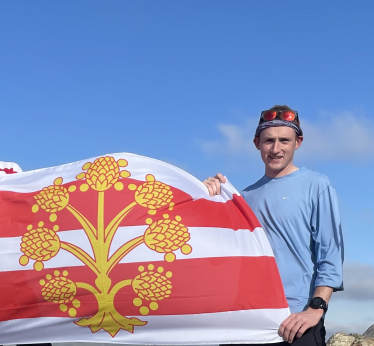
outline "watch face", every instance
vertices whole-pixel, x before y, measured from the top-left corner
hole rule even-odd
[[[322,299],[317,297],[313,299],[313,305],[321,306],[322,304]]]
[[[314,309],[323,309],[325,313],[328,309],[327,304],[321,297],[314,297],[310,302],[309,306]]]

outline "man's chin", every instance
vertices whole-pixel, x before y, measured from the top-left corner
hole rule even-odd
[[[286,167],[283,163],[279,162],[270,162],[269,164],[268,162],[267,168],[272,171],[276,172],[280,172],[286,168]]]

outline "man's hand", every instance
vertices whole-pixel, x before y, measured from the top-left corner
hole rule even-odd
[[[209,194],[212,197],[216,195],[220,195],[221,191],[221,183],[226,183],[226,180],[224,176],[220,173],[218,173],[214,178],[210,177],[203,181],[203,184],[208,188]]]
[[[320,320],[322,316],[324,311],[321,309],[315,309],[309,308],[303,312],[291,314],[281,325],[278,332],[279,336],[281,336],[285,342],[292,343],[295,337],[300,338],[304,333],[308,329],[317,325]]]

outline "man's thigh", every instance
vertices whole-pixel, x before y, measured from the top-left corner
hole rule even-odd
[[[324,346],[326,345],[325,341],[325,337],[326,333],[324,325],[324,321],[322,318],[316,326],[309,329],[305,332],[301,338],[295,340],[290,344],[286,342],[277,343],[261,344],[250,344],[252,346],[265,346],[263,345],[282,346]],[[249,346],[249,344],[230,344],[232,345],[219,345],[222,346]]]
[[[300,339],[295,339],[292,343],[293,346],[324,346],[326,345],[325,340],[326,332],[323,319],[321,319],[317,325],[307,330]]]

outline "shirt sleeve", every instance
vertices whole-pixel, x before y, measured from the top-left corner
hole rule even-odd
[[[313,209],[311,221],[312,235],[314,241],[317,269],[315,284],[316,287],[321,286],[326,286],[331,287],[336,291],[343,290],[343,268],[344,250],[342,230],[337,196],[334,188],[330,185],[323,190],[319,197]]]

